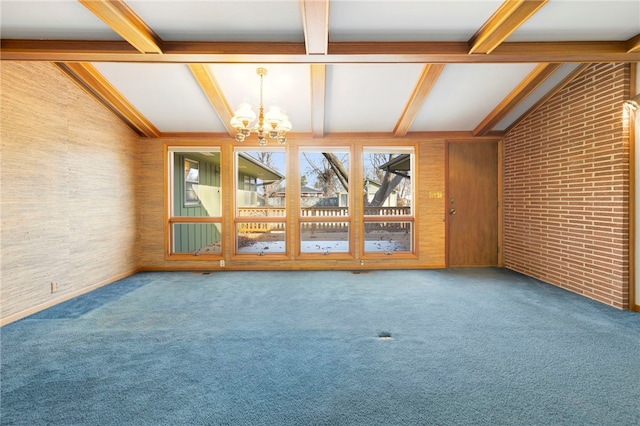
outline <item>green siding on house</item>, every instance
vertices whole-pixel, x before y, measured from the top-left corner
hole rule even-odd
[[[173,217],[219,217],[221,213],[220,195],[221,196],[219,153],[213,157],[204,155],[200,153],[174,153],[174,194]],[[200,252],[203,248],[220,242],[221,236],[219,225],[211,223],[193,223],[185,224],[175,223],[173,227],[173,253],[193,253]],[[199,162],[199,183],[197,184],[198,204],[194,205],[185,204],[185,171],[184,167],[185,159]]]
[[[209,253],[220,253],[220,245],[215,246],[213,245],[221,242],[221,233],[219,228],[219,224],[212,224],[208,223],[196,224],[174,224],[174,253],[192,253],[196,254]]]

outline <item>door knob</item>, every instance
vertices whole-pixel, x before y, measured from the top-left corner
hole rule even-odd
[[[455,215],[456,213],[456,209],[453,208],[449,210],[449,214],[451,215]]]

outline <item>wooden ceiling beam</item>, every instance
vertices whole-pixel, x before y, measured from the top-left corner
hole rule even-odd
[[[506,0],[471,38],[468,42],[469,48],[468,53],[478,53],[487,54],[492,52],[520,26],[544,5],[549,0]]]
[[[640,62],[640,51],[629,52],[628,41],[582,42],[519,42],[503,43],[494,50],[491,55],[468,55],[467,42],[329,42],[327,55],[307,55],[304,43],[253,42],[249,43],[227,42],[220,43],[206,42],[163,42],[164,53],[159,55],[142,54],[125,42],[94,41],[27,40],[1,39],[0,44],[0,60],[63,62],[107,62],[176,63],[331,63],[527,63],[555,62],[572,63]]]
[[[126,124],[139,134],[148,137],[159,137],[160,133],[156,127],[142,114],[113,86],[103,77],[95,67],[88,63],[63,63],[57,62],[53,64],[56,66],[81,88],[92,96],[120,118]]]
[[[141,53],[162,53],[162,41],[148,25],[131,9],[123,1],[117,0],[77,0],[83,5],[104,22],[114,31],[134,47]]]
[[[322,64],[311,64],[311,109],[312,133],[314,137],[320,138],[324,137],[325,106],[326,90],[326,65]]]
[[[300,0],[302,12],[306,51],[307,55],[326,55],[328,48],[329,18],[329,0]]]
[[[473,136],[471,131],[429,131],[425,132],[409,132],[403,140],[414,141],[419,144],[428,142],[433,140],[440,141],[444,140],[451,141],[479,142],[498,141],[505,136],[505,132],[491,132],[485,136]],[[371,133],[355,132],[338,132],[334,133],[327,133],[322,139],[323,143],[327,143],[333,146],[343,146],[353,141],[370,140],[377,144],[392,144],[397,142],[390,132],[375,132]],[[161,138],[204,139],[208,139],[210,143],[214,139],[219,139],[223,141],[228,141],[228,135],[225,133],[213,132],[162,132]],[[318,147],[318,139],[308,132],[289,132],[286,137],[294,139],[299,146]]]
[[[236,131],[230,123],[233,113],[216,79],[209,66],[205,64],[189,64],[188,66],[202,90],[225,127],[228,133],[231,137],[235,137]]]
[[[559,68],[562,64],[554,63],[555,64],[541,63],[499,104],[474,130],[472,135],[477,136],[484,136],[490,131],[521,102],[528,96],[543,82]]]
[[[422,107],[432,89],[436,83],[441,73],[445,66],[444,64],[427,64],[424,68],[407,104],[404,109],[393,131],[394,137],[405,137],[412,123]]]
[[[629,53],[636,52],[640,52],[640,34],[639,34],[627,41],[627,52]]]

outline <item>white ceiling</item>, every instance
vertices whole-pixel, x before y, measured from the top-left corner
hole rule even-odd
[[[126,4],[164,41],[209,42],[305,42],[305,27],[301,0],[211,0],[189,1],[167,0],[126,0]],[[502,0],[329,0],[328,42],[467,42],[502,4]],[[359,59],[356,63],[327,61],[324,85],[324,134],[347,132],[392,132],[418,83],[425,64],[410,59],[379,63]],[[204,132],[227,133],[225,125],[211,105],[186,63],[160,63],[89,61],[135,108],[161,132]],[[450,63],[445,66],[409,128],[409,132],[472,131],[499,105],[538,64],[530,60],[519,63],[492,63]],[[640,0],[551,0],[511,34],[505,42],[588,41],[628,41],[640,34]],[[311,62],[321,62],[317,56],[309,56],[309,63],[234,63],[230,59],[207,65],[217,81],[224,99],[233,111],[241,102],[258,103],[259,79],[255,71],[259,65],[269,70],[264,82],[264,105],[277,104],[286,110],[293,125],[293,132],[309,133],[313,131],[313,111]],[[0,0],[1,39],[64,40],[124,40],[80,2],[72,0]],[[494,126],[493,131],[505,130],[580,64],[568,61]]]
[[[332,1],[330,7],[329,29],[331,41],[467,41],[482,25],[501,4],[501,0],[465,1],[397,1],[362,1]]]

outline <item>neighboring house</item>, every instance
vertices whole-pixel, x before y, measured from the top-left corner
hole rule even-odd
[[[373,180],[366,179],[364,183],[364,188],[367,195],[367,202],[370,203],[373,199],[376,193],[381,185]],[[389,196],[382,205],[382,207],[394,207],[398,206],[398,194],[396,190],[393,190]],[[344,207],[348,206],[348,193],[343,190],[338,194],[339,206]]]
[[[401,154],[382,165],[378,168],[394,174],[402,176],[410,180],[412,167],[410,154]],[[390,206],[407,206],[411,204],[411,195],[409,194],[405,195],[405,197],[398,197],[396,193],[396,204]]]
[[[203,153],[175,152],[173,158],[173,182],[174,186],[173,215],[183,217],[206,216],[213,217],[221,215],[221,187],[220,152]],[[222,236],[215,224],[175,223],[172,228],[174,245],[173,253],[192,253],[201,248],[218,242]]]
[[[411,163],[411,154],[400,154],[386,163],[378,167],[381,170],[387,171],[404,177],[410,179]],[[380,187],[380,183],[367,179],[364,182],[365,191],[367,195],[367,202],[370,203],[373,199],[376,193]],[[406,200],[399,199],[397,190],[393,190],[392,192],[382,205],[381,207],[396,207],[400,205],[406,205]],[[339,207],[345,207],[348,205],[348,192],[343,190],[338,195]]]
[[[367,202],[370,203],[373,199],[381,184],[377,182],[367,179],[364,184],[365,191],[367,195]],[[398,206],[398,193],[394,189],[381,206],[382,207],[394,207]]]
[[[175,152],[174,157],[174,197],[173,202],[174,216],[187,217],[221,217],[221,189],[220,152],[205,153]],[[283,175],[245,153],[238,153],[238,174],[236,203],[240,207],[258,207],[264,202],[258,196],[258,188],[262,185],[267,185],[284,179]],[[216,224],[192,223],[175,223],[173,229],[174,253],[192,253],[202,248],[219,242],[221,237],[220,231]]]
[[[301,207],[308,207],[321,206],[326,205],[328,199],[324,197],[322,191],[305,186],[301,186],[300,191],[301,202]],[[277,192],[274,196],[276,197],[271,204],[272,206],[285,207],[286,188],[282,188],[281,190]]]
[[[238,153],[238,169],[236,202],[238,207],[258,207],[266,204],[264,199],[258,198],[258,188],[264,186],[274,184],[281,181],[286,177],[276,170],[271,168],[248,154],[242,153]]]
[[[400,154],[386,163],[378,167],[380,170],[384,170],[410,179],[411,163],[411,154]]]

